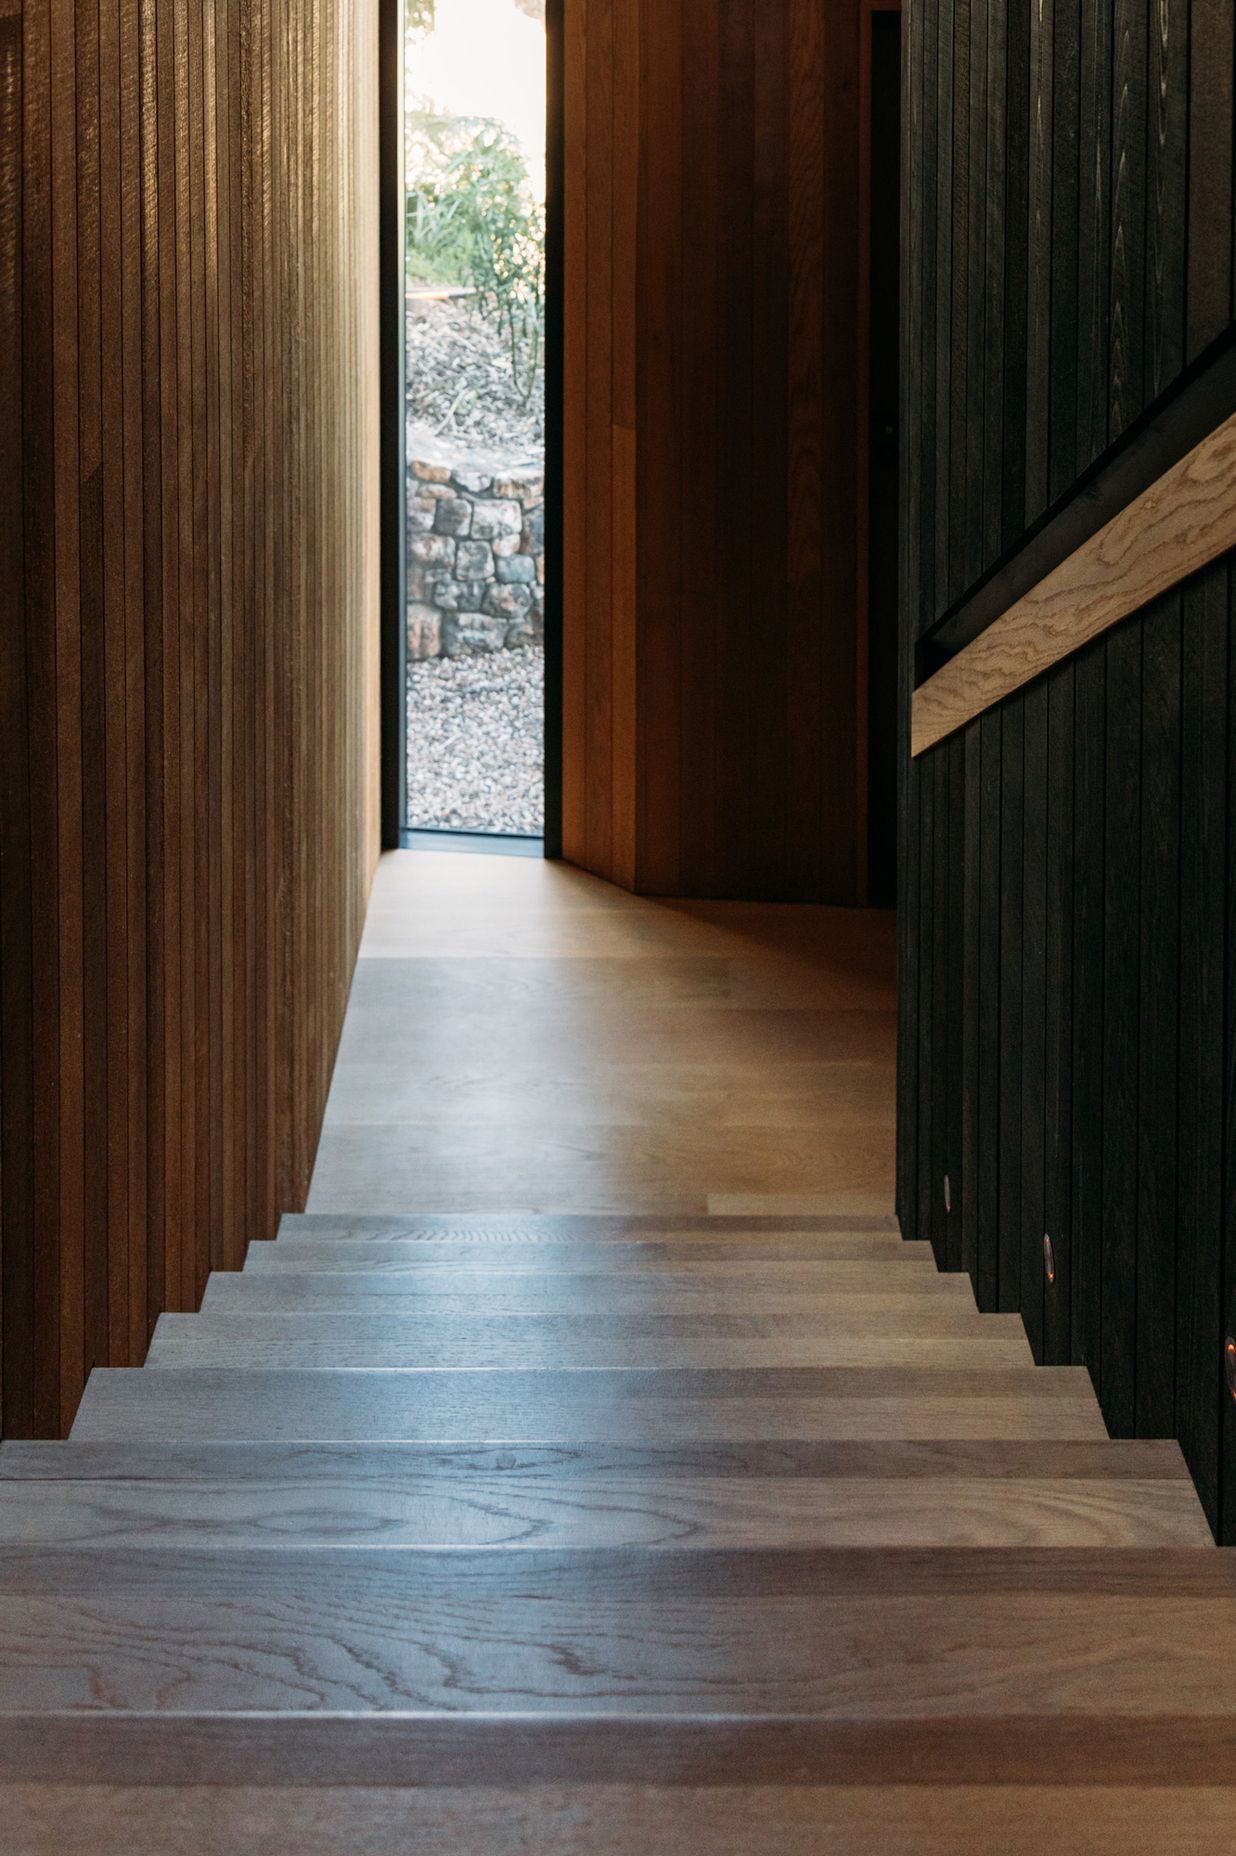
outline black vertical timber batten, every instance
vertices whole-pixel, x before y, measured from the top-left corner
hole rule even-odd
[[[1024,706],[1021,963],[1022,1005],[1021,1059],[1020,1242],[1020,1306],[1036,1361],[1043,1358],[1044,1308],[1044,1190],[1045,981],[1046,917],[1048,681],[1041,679],[1027,691]]]
[[[1053,160],[1053,92],[1052,47],[1055,0],[1030,0],[1030,78],[1027,165],[1026,384],[1024,511],[1021,526],[1034,522],[1042,513],[1048,501],[1050,420],[1041,414],[1051,395]]]
[[[936,406],[937,372],[936,361],[938,229],[937,216],[937,179],[944,125],[935,121],[934,106],[937,61],[937,0],[919,0],[909,11],[922,15],[918,39],[919,86],[924,120],[922,140],[916,152],[920,172],[918,200],[920,267],[918,367],[919,373],[918,453],[915,462],[917,525],[917,593],[915,636],[928,628],[938,615],[938,591],[935,584],[936,537],[937,421],[948,409]]]
[[[1043,1259],[1043,1357],[1047,1363],[1069,1363],[1071,1356],[1072,1245],[1070,1241],[1072,1198],[1073,967],[1074,779],[1074,664],[1059,665],[1048,681],[1048,701],[1044,1025],[1045,1059],[1044,1098],[1044,1236],[1051,1243],[1051,1269],[1045,1252]]]
[[[963,1268],[963,1219],[965,1200],[964,1123],[963,1098],[964,1074],[964,1048],[965,934],[966,762],[967,738],[964,731],[956,734],[947,745],[950,826],[949,859],[946,880],[947,920],[947,1000],[946,1023],[948,1114],[948,1168],[951,1186],[951,1209],[945,1227],[946,1267],[953,1272]]]
[[[1211,1524],[1217,1528],[1222,1381],[1221,1243],[1223,1200],[1224,931],[1229,568],[1219,562],[1185,589],[1182,596],[1180,861],[1180,978],[1176,1284],[1175,1429]]]
[[[979,1068],[981,992],[977,980],[980,939],[981,873],[982,723],[976,719],[964,733],[964,829],[962,883],[963,913],[961,954],[956,968],[961,994],[961,1145],[960,1266],[976,1281],[979,1238],[980,1087]]]
[[[1086,0],[1081,17],[1079,143],[1077,468],[1080,473],[1106,448],[1109,428],[1110,258],[1111,192],[1112,188],[1111,105],[1112,8],[1109,0]]]
[[[1215,1529],[1236,1541],[1236,1404],[1224,1386],[1223,1341],[1236,1331],[1236,773],[1232,561],[1228,558],[1163,596],[902,770],[902,909],[899,925],[899,1196],[905,1229],[932,1238],[941,1265],[969,1270],[980,1307],[1020,1310],[1039,1358],[1087,1365],[1115,1433],[1177,1435]],[[920,0],[908,9],[904,68],[902,701],[914,689],[914,654],[944,607],[960,607],[1037,534],[1036,518],[1073,523],[1114,446],[1163,432],[1159,415],[1188,420],[1189,365],[1215,366],[1236,331],[1234,107],[1236,19],[1228,0]],[[943,1211],[946,1172],[955,1212]]]
[[[978,1162],[975,1290],[979,1308],[995,1311],[999,1304],[1001,961],[1000,950],[1002,841],[1001,826],[1002,718],[999,708],[986,712],[980,720],[981,744],[979,849],[979,946],[977,975],[969,974],[969,983],[978,991]]]
[[[985,336],[982,441],[984,485],[982,525],[982,563],[987,566],[997,558],[1003,545],[1003,481],[1005,270],[1006,83],[1008,44],[1008,19],[1005,0],[988,0],[986,77],[987,95],[984,170],[985,213],[983,280]],[[906,449],[911,450],[911,434],[906,435]],[[971,434],[971,443],[978,442],[978,431]]]
[[[1000,991],[1001,1003],[998,1240],[998,1308],[1015,1312],[1020,1306],[1021,1275],[1022,1057],[1022,994],[1024,711],[1019,705],[1008,705],[1004,711],[1001,744]]]
[[[1104,926],[1106,859],[1106,644],[1101,639],[1077,656],[1074,669],[1073,852],[1073,993],[1071,1039],[1073,1106],[1070,1222],[1069,1227],[1071,1360],[1087,1366],[1099,1384],[1102,1358],[1102,1254],[1104,1119],[1103,1065],[1105,1008]]]
[[[1220,1238],[1222,1249],[1222,1341],[1236,1338],[1236,976],[1230,951],[1236,944],[1236,727],[1236,649],[1232,648],[1233,621],[1236,616],[1236,569],[1229,569],[1227,595],[1228,661],[1226,736],[1226,871],[1224,909],[1227,956],[1224,978],[1224,1061],[1223,1094],[1224,1141]],[[1236,1398],[1225,1384],[1220,1392],[1222,1415],[1220,1475],[1220,1538],[1223,1544],[1236,1544]],[[1222,1363],[1216,1363],[1216,1373],[1222,1375]]]
[[[899,553],[898,784],[897,1039],[897,1212],[904,1237],[918,1238],[919,967],[920,771],[909,755],[910,698],[914,645],[918,631],[918,481],[909,444],[900,444]],[[922,32],[921,9],[912,6],[906,18],[902,46],[901,226],[901,302],[900,433],[917,430],[921,368],[921,220],[919,210],[922,98],[918,66]]]
[[[1188,223],[1187,153],[1188,115],[1187,109],[1190,0],[1152,0],[1149,24],[1145,277],[1146,305],[1145,396],[1148,402],[1173,383],[1184,365],[1186,343],[1185,304],[1187,275],[1186,246]]]
[[[1180,756],[1181,596],[1178,592],[1164,596],[1143,619],[1139,949],[1138,1109],[1136,1309],[1137,1399],[1135,1427],[1140,1434],[1169,1435],[1174,1427],[1178,1055],[1180,835]]]
[[[1139,929],[1141,786],[1141,633],[1136,625],[1125,624],[1114,631],[1105,645],[1107,660],[1104,949],[1104,1017],[1102,1197],[1102,1367],[1100,1395],[1105,1417],[1114,1436],[1133,1436],[1136,1410],[1136,1305],[1137,1301]]]
[[[964,502],[953,544],[959,565],[958,592],[973,583],[982,570],[984,539],[984,447],[982,439],[986,427],[987,329],[986,244],[986,172],[989,128],[988,67],[989,0],[969,0],[969,103],[967,123],[967,238],[965,280],[966,328],[965,414],[960,440],[964,473]]]
[[[949,1020],[951,962],[950,931],[950,887],[953,815],[951,800],[952,743],[941,745],[932,756],[934,847],[932,870],[933,943],[932,1005],[933,1015],[931,1084],[932,1092],[932,1159],[929,1234],[939,1266],[949,1268],[949,1230],[953,1215],[946,1201],[946,1179],[950,1203],[953,1195],[952,1124],[952,1083],[953,1079],[952,1030]]]
[[[1112,42],[1110,287],[1109,294],[1110,336],[1108,356],[1109,436],[1117,436],[1131,424],[1145,403],[1145,326],[1146,152],[1149,9],[1158,0],[1114,0]]]
[[[1029,235],[1028,165],[1030,142],[1030,19],[1032,0],[1005,0],[1008,30],[1006,78],[1004,248],[1004,406],[1001,462],[1002,498],[1002,546],[1010,545],[1023,530],[1026,486],[1027,372],[1027,302]]]
[[[1229,0],[1192,0],[1189,23],[1191,36],[1188,78],[1188,214],[1186,304],[1186,356],[1192,360],[1223,332],[1232,318],[1233,216],[1233,98],[1236,57],[1236,11]]]
[[[1055,0],[1053,33],[1050,282],[1050,370],[1048,438],[1048,501],[1052,503],[1066,493],[1078,474],[1077,433],[1079,397],[1079,216],[1081,196],[1079,157],[1081,134],[1079,97],[1083,0]]]
[[[948,519],[941,526],[947,596],[950,602],[969,584],[965,550],[968,454],[966,427],[968,410],[967,377],[970,295],[968,287],[970,170],[969,159],[970,77],[972,51],[972,0],[952,0],[951,77],[952,96],[951,208],[946,226],[950,240],[950,310],[944,327],[948,343],[949,390],[946,402],[949,409],[947,461]]]
[[[935,756],[926,756],[917,763],[920,859],[918,893],[918,943],[919,977],[917,1011],[919,1087],[917,1105],[917,1190],[916,1237],[925,1240],[933,1239],[935,1202],[933,1121],[936,1069],[933,1059],[934,933],[933,879],[936,853]]]

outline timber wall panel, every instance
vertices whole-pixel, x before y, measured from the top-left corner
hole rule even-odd
[[[195,1307],[210,1268],[232,1267],[305,1192],[377,844],[376,216],[376,0],[0,0],[0,423],[6,447],[0,551],[3,814],[0,823],[0,1170],[3,1433],[14,1436],[65,1431],[92,1365],[139,1363],[160,1311]]]
[[[1011,552],[1033,544],[1037,523],[1086,492],[1081,480],[1210,347],[1233,334],[1233,12],[1218,0],[910,0],[907,37],[902,620],[899,1210],[906,1234],[931,1238],[942,1267],[970,1269],[981,1306],[1021,1310],[1037,1358],[1088,1365],[1114,1433],[1178,1436],[1215,1529],[1236,1540],[1236,1402],[1224,1386],[1224,1340],[1236,1323],[1236,974],[1233,740],[1236,736],[1236,608],[1230,552],[1162,592],[1149,581],[1133,612],[911,760],[907,729],[917,644]],[[941,809],[960,755],[966,772],[962,857]],[[980,113],[986,209],[979,263],[969,179]],[[982,509],[960,486],[957,446],[984,459]],[[965,49],[941,84],[939,33],[969,26]],[[978,317],[985,326],[986,364],[958,372]],[[961,1010],[939,1008],[952,959],[960,962]],[[938,905],[940,883],[961,892],[961,928]],[[949,1172],[954,1212],[942,1215],[942,1173]],[[1045,1271],[1043,1235],[1053,1240],[1055,1280]]]
[[[855,902],[865,883],[866,685],[860,675],[857,535],[860,31],[870,27],[866,0],[725,0],[710,8],[667,0],[569,0],[565,10],[565,171],[564,850],[568,859],[626,886],[647,892]]]

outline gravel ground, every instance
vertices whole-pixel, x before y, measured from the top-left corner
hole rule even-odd
[[[432,827],[538,836],[543,830],[543,650],[538,647],[502,651],[486,656],[435,659],[408,664],[408,823],[413,828]]]
[[[492,326],[460,302],[409,299],[407,322],[407,407],[410,422],[474,447],[495,448],[512,455],[535,454],[543,444],[543,379],[527,403],[520,399],[502,339]]]

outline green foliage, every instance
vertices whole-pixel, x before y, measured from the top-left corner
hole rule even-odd
[[[444,116],[424,111],[407,116],[407,274],[415,279],[470,287],[476,294],[476,308],[500,331],[520,395],[526,403],[538,382],[544,331],[544,213],[531,191],[524,157],[511,135],[498,122]]]
[[[429,35],[435,29],[436,19],[436,0],[406,0],[406,10],[405,19],[407,36],[411,39],[419,39]]]

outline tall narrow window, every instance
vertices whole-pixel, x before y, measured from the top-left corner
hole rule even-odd
[[[545,203],[546,79],[545,0],[407,0],[405,77],[407,496],[407,823],[410,828],[536,837],[543,831],[545,552]]]

